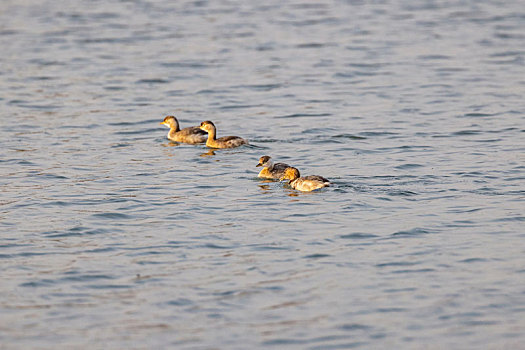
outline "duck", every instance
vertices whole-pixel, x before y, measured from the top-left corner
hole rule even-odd
[[[284,174],[280,179],[281,180],[289,179],[288,184],[294,189],[305,192],[309,192],[321,188],[330,186],[330,181],[321,176],[313,175],[301,177],[298,169],[293,167],[289,167],[285,169]]]
[[[259,162],[255,167],[263,167],[263,169],[259,172],[258,177],[262,178],[271,179],[280,179],[284,174],[286,168],[291,167],[287,164],[283,163],[274,163],[270,156],[264,156],[260,157]]]
[[[165,117],[163,121],[159,124],[168,126],[171,129],[168,133],[167,138],[172,141],[191,144],[195,144],[202,143],[206,142],[207,138],[206,132],[202,130],[197,126],[180,129],[178,121],[175,117],[170,115]]]
[[[207,141],[206,142],[206,146],[212,148],[233,148],[238,147],[245,144],[248,144],[248,141],[238,136],[227,136],[219,138],[216,138],[216,128],[213,122],[209,121],[203,121],[200,125],[200,129],[208,133]]]

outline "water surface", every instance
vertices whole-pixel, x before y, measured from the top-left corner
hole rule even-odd
[[[4,348],[130,348],[231,349],[466,348],[517,348],[525,342],[524,173],[525,13],[521,1],[410,2],[406,1],[268,1],[263,3],[212,1],[7,1],[0,3],[0,189],[0,271],[0,340]],[[203,145],[175,145],[166,139],[167,130],[158,124],[169,113],[177,116],[183,127],[213,119],[220,135],[239,135],[249,139],[252,146],[211,152]],[[299,193],[279,183],[257,180],[257,160],[265,154],[298,167],[304,175],[317,174],[330,178],[334,186],[314,193]]]

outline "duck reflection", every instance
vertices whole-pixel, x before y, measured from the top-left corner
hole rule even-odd
[[[258,186],[261,190],[265,191],[265,192],[270,190],[270,186],[265,184],[261,184],[263,185],[258,185]]]
[[[202,157],[206,157],[213,156],[216,154],[215,150],[211,149],[206,152],[199,155]]]

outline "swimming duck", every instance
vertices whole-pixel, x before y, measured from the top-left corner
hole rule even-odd
[[[202,143],[206,142],[207,137],[206,133],[198,127],[188,127],[181,130],[179,126],[178,120],[173,116],[166,116],[160,124],[168,126],[170,130],[167,136],[168,139],[172,141],[193,144]]]
[[[212,121],[205,121],[200,124],[200,129],[208,133],[208,137],[206,142],[206,146],[213,148],[234,148],[240,146],[244,144],[248,144],[247,140],[237,136],[227,136],[216,139],[216,128]]]
[[[262,178],[273,179],[279,179],[284,176],[285,170],[289,165],[282,163],[274,163],[270,156],[263,156],[259,159],[259,163],[255,166],[258,167],[263,166],[263,169],[259,172],[258,177]]]
[[[320,188],[329,186],[330,182],[325,178],[317,175],[313,175],[304,177],[300,177],[299,170],[293,167],[289,167],[285,169],[284,174],[279,180],[283,180],[287,179],[289,180],[288,184],[293,188],[300,191],[306,192],[315,190]]]

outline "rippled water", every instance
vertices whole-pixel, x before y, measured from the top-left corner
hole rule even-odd
[[[292,348],[296,349],[397,348],[517,348],[525,343],[525,270],[524,219],[525,11],[521,1],[373,1],[274,1],[258,2],[208,1],[5,1],[0,2],[0,174],[0,304],[1,348]],[[167,130],[158,124],[166,114],[176,114],[184,127],[209,119],[217,124],[219,136],[238,135],[248,138],[252,146],[209,152],[205,146],[177,145],[166,140]],[[304,173],[329,177],[334,186],[314,193],[298,193],[278,183],[256,179],[258,157],[267,154],[298,167]]]

